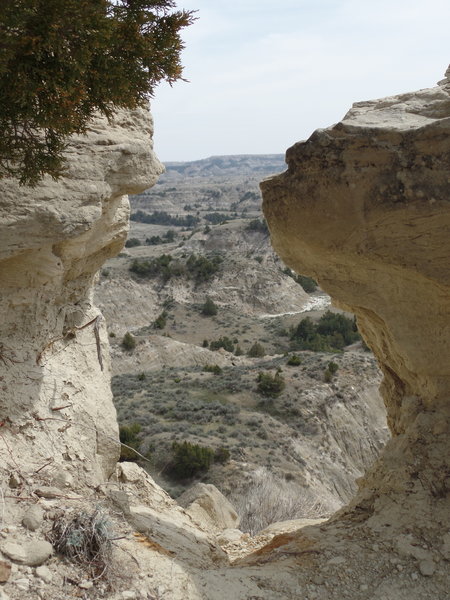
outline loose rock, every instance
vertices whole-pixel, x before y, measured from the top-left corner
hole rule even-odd
[[[11,564],[5,561],[0,561],[0,583],[5,583],[9,579],[11,572]]]
[[[64,495],[64,492],[60,489],[56,487],[52,486],[43,486],[35,490],[35,494],[40,497],[47,498],[47,499],[58,498]]]
[[[419,562],[419,569],[422,575],[425,576],[431,576],[435,573],[436,566],[433,560],[429,559],[426,559]]]
[[[41,507],[37,505],[33,505],[27,510],[22,519],[22,525],[27,529],[31,531],[35,531],[42,525],[43,519],[43,511]]]
[[[46,583],[50,583],[53,579],[53,575],[49,568],[45,566],[40,566],[36,568],[36,576],[43,580]]]

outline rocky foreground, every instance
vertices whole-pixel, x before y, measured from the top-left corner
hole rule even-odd
[[[448,271],[450,71],[437,88],[356,105],[338,125],[316,133],[287,152],[288,172],[263,183],[264,207],[275,247],[290,267],[316,276],[324,289],[355,315],[386,376],[383,391],[393,438],[374,467],[362,479],[356,499],[327,522],[308,524],[294,522],[281,524],[253,539],[238,532],[232,511],[208,488],[179,507],[136,465],[115,466],[119,450],[115,413],[111,400],[107,341],[100,314],[91,301],[93,277],[105,259],[120,250],[126,235],[128,208],[124,193],[137,193],[153,183],[161,169],[147,140],[152,126],[146,113],[120,114],[112,126],[101,120],[93,124],[87,138],[75,138],[69,149],[70,171],[58,184],[46,179],[37,189],[19,189],[13,181],[1,181],[0,222],[1,343],[0,350],[0,465],[1,479],[0,598],[84,598],[185,600],[264,599],[440,600],[448,596],[450,556],[449,367],[450,280]]]

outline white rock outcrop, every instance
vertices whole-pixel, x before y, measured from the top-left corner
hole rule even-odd
[[[3,472],[19,471],[19,484],[34,470],[49,481],[60,464],[75,476],[76,484],[97,484],[109,476],[114,469],[119,450],[115,412],[111,399],[108,346],[101,315],[92,302],[92,283],[103,262],[121,249],[127,234],[129,209],[126,193],[136,193],[152,185],[163,170],[151,148],[152,120],[148,110],[137,110],[133,112],[119,111],[111,123],[104,118],[96,118],[85,135],[72,137],[66,151],[67,169],[64,177],[56,182],[47,176],[36,188],[20,187],[14,179],[0,180],[0,373],[0,416],[3,425],[0,443],[0,464]]]

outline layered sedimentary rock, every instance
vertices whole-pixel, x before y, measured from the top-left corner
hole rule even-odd
[[[450,526],[450,470],[449,455],[450,397],[450,237],[450,68],[445,78],[434,88],[354,105],[341,122],[327,129],[316,131],[307,142],[298,143],[286,152],[287,171],[262,183],[263,207],[269,225],[273,246],[286,263],[298,272],[314,276],[339,306],[356,314],[359,327],[378,360],[384,374],[382,389],[393,437],[379,462],[360,484],[360,492],[353,505],[375,527],[407,528],[413,522],[426,528]]]
[[[105,260],[120,251],[127,234],[129,209],[127,194],[139,192],[151,186],[162,171],[162,167],[153,153],[151,144],[152,122],[148,111],[141,110],[133,112],[118,112],[112,122],[100,117],[92,123],[86,135],[72,137],[66,152],[67,168],[65,176],[56,182],[47,176],[36,188],[21,187],[11,178],[0,181],[0,400],[1,433],[0,448],[1,463],[7,472],[19,471],[18,484],[30,473],[38,470],[41,477],[57,473],[60,468],[70,473],[74,482],[95,484],[105,480],[113,471],[118,454],[117,426],[110,388],[108,344],[101,314],[92,303],[92,282],[98,270]]]

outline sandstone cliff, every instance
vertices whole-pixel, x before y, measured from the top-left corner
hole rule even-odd
[[[360,484],[360,491],[349,512],[349,519],[356,515],[370,526],[383,532],[412,531],[422,540],[433,540],[440,530],[448,530],[450,523],[449,403],[450,381],[448,338],[450,334],[450,273],[449,264],[450,197],[450,73],[450,69],[437,87],[374,101],[356,103],[338,125],[314,133],[308,141],[296,144],[287,151],[288,171],[262,183],[265,211],[275,249],[291,268],[315,276],[338,305],[356,314],[360,328],[378,360],[384,374],[382,389],[393,438],[378,463]]]

